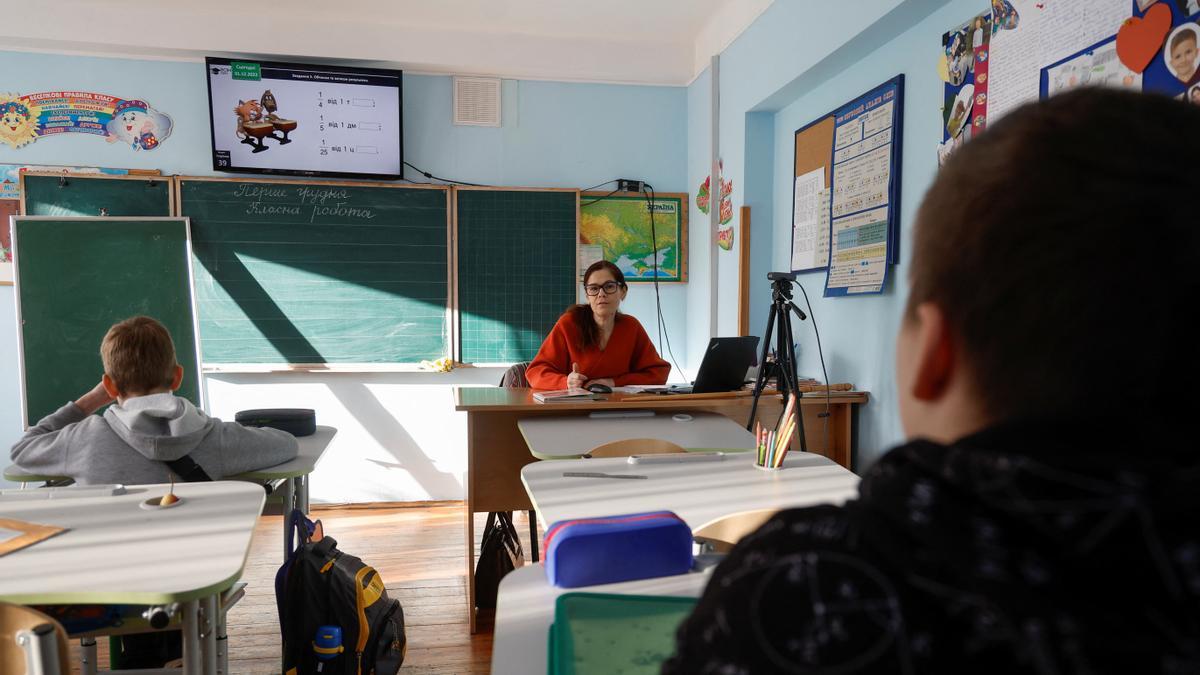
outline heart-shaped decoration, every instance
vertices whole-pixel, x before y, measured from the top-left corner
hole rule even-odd
[[[1143,17],[1131,17],[1124,22],[1117,33],[1116,50],[1120,61],[1133,72],[1142,73],[1148,66],[1160,50],[1171,28],[1172,16],[1170,8],[1165,3],[1157,3],[1150,7]]]

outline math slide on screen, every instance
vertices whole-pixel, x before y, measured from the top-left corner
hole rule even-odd
[[[213,63],[208,63],[212,122],[214,169],[251,169],[378,174],[400,174],[401,119],[399,73],[342,72],[315,67],[249,62]]]

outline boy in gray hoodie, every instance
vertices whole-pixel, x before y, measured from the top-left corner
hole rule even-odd
[[[188,455],[213,480],[278,464],[297,456],[297,440],[285,432],[268,428],[251,428],[210,417],[187,400],[172,394],[181,384],[184,369],[178,365],[171,336],[160,322],[140,315],[111,326],[100,347],[104,371],[100,384],[73,402],[69,402],[31,428],[13,447],[10,455],[17,466],[29,472],[67,476],[79,484],[141,484],[166,482],[169,462]],[[115,401],[100,417],[92,414]]]

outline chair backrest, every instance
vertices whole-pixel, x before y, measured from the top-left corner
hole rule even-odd
[[[626,457],[634,455],[680,453],[687,452],[684,448],[674,443],[665,440],[644,438],[645,439],[626,439],[603,444],[589,451],[586,455],[594,458],[613,457]]]
[[[531,362],[520,362],[512,365],[504,374],[501,379],[499,386],[509,388],[528,388],[530,385],[526,377],[526,372]]]
[[[45,614],[24,606],[0,602],[0,673],[16,675],[27,673],[43,673],[47,675],[56,675],[70,671],[68,659],[67,635],[61,624]],[[48,663],[51,658],[42,658],[42,654],[31,646],[36,662],[33,670],[27,668],[27,650],[17,643],[17,635],[23,631],[34,631],[38,626],[48,626],[53,627],[53,639],[57,649],[49,652],[57,652],[57,663]]]
[[[738,512],[721,517],[693,529],[693,538],[698,542],[706,545],[712,550],[719,553],[728,552],[740,539],[756,530],[778,512],[778,508],[769,508]]]

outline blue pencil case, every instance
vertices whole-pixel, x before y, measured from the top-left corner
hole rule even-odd
[[[547,530],[542,547],[545,552],[547,577],[554,586],[569,588],[688,573],[692,566],[692,533],[687,524],[671,511],[660,511],[599,518],[577,519],[556,522]]]

